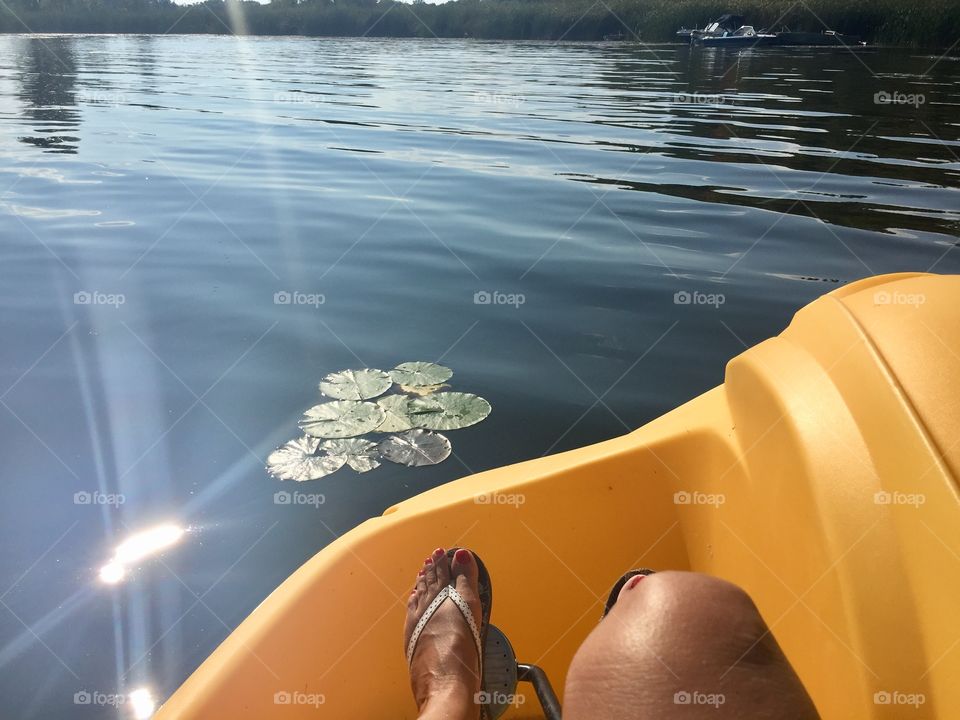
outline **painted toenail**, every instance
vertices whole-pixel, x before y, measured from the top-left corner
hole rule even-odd
[[[426,565],[432,564],[433,561],[431,557],[429,557],[424,561]]]
[[[418,572],[418,576],[423,576],[425,574],[423,570],[421,570]]]
[[[629,590],[632,589],[641,581],[647,576],[643,575],[636,575],[627,582],[625,589]]]
[[[441,548],[437,548],[433,553],[433,557],[435,558],[439,558],[444,555],[444,550]]]
[[[470,562],[471,557],[470,552],[464,549],[460,549],[455,552],[454,559],[459,563],[466,564]]]

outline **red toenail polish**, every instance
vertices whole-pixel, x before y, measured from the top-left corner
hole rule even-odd
[[[460,549],[455,552],[454,558],[457,562],[466,564],[470,561],[471,557],[470,553],[464,549]]]
[[[424,575],[424,571],[422,570],[421,569],[418,573],[418,576],[422,576]]]
[[[626,585],[627,590],[633,589],[641,580],[645,579],[646,576],[642,575],[637,575],[630,579]]]
[[[444,555],[444,551],[442,548],[438,548],[434,551],[433,556],[437,558],[438,558]]]
[[[433,562],[431,557],[429,557],[425,560],[425,564],[432,564],[432,562]]]

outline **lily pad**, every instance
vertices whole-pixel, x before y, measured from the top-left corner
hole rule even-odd
[[[485,419],[491,413],[491,407],[488,401],[474,394],[457,392],[444,392],[410,400],[410,415],[418,426],[434,430],[450,430],[471,426]]]
[[[442,384],[452,377],[453,371],[449,368],[431,362],[418,361],[401,363],[388,373],[396,384],[414,387]]]
[[[354,470],[361,473],[369,471],[380,466],[379,451],[375,443],[359,438],[350,438],[348,439],[336,439],[324,441],[320,447],[331,457],[340,458]]]
[[[390,376],[381,370],[373,369],[362,369],[358,370],[344,370],[327,375],[320,383],[320,390],[326,396],[343,400],[363,400],[376,397],[384,393],[392,383]]]
[[[400,388],[403,392],[420,396],[426,396],[434,393],[444,388],[449,388],[450,384],[440,383],[439,384],[420,386],[400,385]]]
[[[280,480],[308,481],[323,477],[337,471],[347,462],[346,458],[322,454],[318,455],[319,440],[312,437],[303,437],[288,442],[270,454],[267,460],[267,469],[270,474]]]
[[[415,427],[415,422],[409,417],[409,398],[403,395],[389,395],[377,400],[377,404],[384,410],[385,418],[382,424],[377,428],[377,432],[399,432],[409,430]]]
[[[452,450],[450,442],[444,435],[419,429],[416,429],[388,437],[379,444],[380,453],[386,459],[396,463],[411,466],[421,466],[437,464],[448,458]]]
[[[319,404],[307,410],[299,422],[300,428],[310,436],[324,438],[341,438],[354,437],[374,430],[383,422],[385,415],[384,410],[375,403],[346,400],[341,400]]]

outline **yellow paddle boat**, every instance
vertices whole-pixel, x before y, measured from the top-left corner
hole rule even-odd
[[[861,280],[827,294],[798,312],[787,330],[730,360],[723,384],[628,435],[584,448],[462,478],[400,503],[324,548],[273,592],[157,711],[159,720],[220,720],[288,718],[391,719],[415,717],[401,640],[405,601],[420,560],[434,547],[470,546],[483,558],[497,591],[491,622],[505,632],[520,659],[542,667],[560,695],[571,656],[597,622],[611,583],[630,567],[695,570],[725,578],[747,589],[825,718],[950,718],[960,710],[960,497],[960,277],[901,274]],[[520,684],[521,695],[505,718],[543,717],[532,687]]]

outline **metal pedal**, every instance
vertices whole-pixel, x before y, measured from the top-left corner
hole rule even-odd
[[[487,641],[484,650],[484,688],[477,700],[485,705],[486,715],[489,720],[496,720],[504,714],[509,706],[515,702],[517,685],[521,681],[532,683],[547,720],[561,720],[561,706],[544,671],[537,666],[518,662],[511,644],[503,632],[491,623],[488,627]]]

